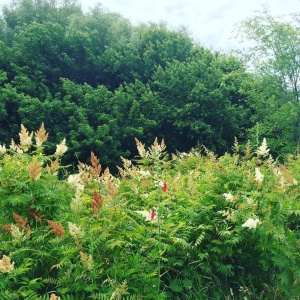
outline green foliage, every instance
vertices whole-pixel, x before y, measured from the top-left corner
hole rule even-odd
[[[242,54],[244,58],[248,63],[249,69],[255,71],[256,77],[254,81],[246,82],[243,86],[243,90],[248,97],[247,101],[251,109],[252,113],[251,119],[254,125],[250,131],[249,137],[254,140],[259,125],[260,134],[263,133],[268,140],[272,149],[274,155],[283,157],[287,154],[294,152],[299,143],[299,88],[300,84],[299,79],[299,69],[300,63],[298,53],[300,48],[299,39],[299,19],[297,14],[291,14],[287,16],[272,16],[265,6],[262,11],[257,13],[254,17],[245,19],[237,28],[237,35],[241,37],[244,41],[251,42],[250,47]]]
[[[185,151],[199,144],[203,144],[219,153],[224,153],[232,142],[235,136],[239,136],[244,130],[240,130],[247,124],[240,120],[247,116],[247,107],[241,107],[242,102],[236,104],[236,95],[230,95],[230,93],[238,93],[238,88],[232,87],[233,83],[229,79],[229,72],[243,72],[243,68],[239,61],[216,55],[200,47],[195,48],[187,62],[180,62],[176,60],[171,63],[167,63],[166,68],[159,67],[153,77],[154,82],[157,86],[157,92],[164,108],[163,126],[162,127],[163,136],[168,137],[173,150]],[[222,73],[226,64],[227,74]],[[240,82],[233,82],[238,86],[242,83]]]
[[[284,93],[289,95],[295,101],[299,101],[299,75],[297,70],[299,69],[299,58],[297,54],[300,48],[299,37],[299,22],[297,14],[290,14],[286,20],[280,16],[274,18],[269,12],[267,7],[263,7],[265,8],[254,17],[245,19],[237,29],[241,37],[255,42],[254,46],[249,49],[248,57],[251,63],[261,73],[270,76],[274,81],[277,86],[281,87]]]
[[[48,136],[42,125],[35,135],[36,144],[33,144],[33,135],[22,126],[19,145],[11,144],[10,151],[2,146],[0,183],[1,191],[1,263],[0,284],[1,296],[11,299],[48,299],[53,294],[67,300],[80,299],[225,299],[297,299],[300,287],[299,232],[300,215],[297,171],[300,167],[298,155],[290,158],[286,166],[278,164],[270,156],[266,140],[254,151],[235,142],[234,154],[226,154],[218,158],[206,148],[194,149],[187,153],[178,153],[168,157],[165,142],[156,140],[148,149],[136,139],[138,155],[134,161],[123,158],[123,166],[119,168],[120,175],[116,177],[103,169],[98,159],[92,151],[89,164],[79,163],[77,173],[58,178],[57,171],[64,171],[58,162],[66,149],[64,143],[58,145],[54,155],[44,155]]]
[[[244,140],[247,138],[245,130],[255,124],[255,120],[249,122],[251,114],[249,103],[245,101],[248,94],[243,93],[240,88],[252,76],[246,73],[243,63],[234,57],[212,51],[195,44],[184,28],[170,30],[166,23],[134,25],[118,14],[108,12],[99,4],[84,14],[76,1],[28,0],[20,0],[3,8],[0,27],[0,67],[2,71],[0,90],[1,103],[0,110],[0,140],[8,144],[10,137],[15,137],[21,124],[32,130],[44,122],[50,133],[48,155],[54,149],[56,140],[65,138],[73,143],[69,145],[69,152],[64,158],[65,164],[77,164],[77,160],[85,162],[91,150],[101,157],[104,166],[109,166],[114,173],[120,162],[119,156],[130,157],[137,152],[132,146],[135,136],[150,144],[156,136],[160,138],[168,137],[170,151],[187,151],[198,144],[203,144],[220,154],[229,149],[235,136]]]
[[[300,157],[296,150],[299,142],[298,61],[298,20],[286,24],[266,14],[247,20],[243,24],[247,37],[258,42],[251,54],[265,59],[256,66],[262,70],[255,75],[246,70],[246,64],[235,56],[212,51],[195,44],[184,29],[170,30],[165,23],[134,26],[120,15],[108,12],[99,5],[84,14],[76,1],[18,0],[13,5],[4,7],[0,22],[0,221],[0,299],[49,299],[52,294],[66,300],[91,299],[298,299],[300,291],[299,229],[300,221],[299,191]],[[274,160],[269,154],[266,140],[259,146],[263,137],[267,138]],[[164,143],[163,137],[168,141],[168,154]],[[10,141],[19,135],[18,142]],[[49,128],[49,139],[44,127]],[[235,137],[243,142],[240,146]]]

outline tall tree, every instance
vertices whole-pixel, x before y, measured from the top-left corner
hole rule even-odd
[[[51,89],[54,93],[59,83],[60,77],[64,77],[65,73],[68,69],[68,60],[66,59],[65,46],[65,36],[64,29],[58,24],[46,22],[42,24],[34,22],[27,26],[15,36],[15,41],[13,47],[14,58],[13,63],[16,76],[14,80],[16,84],[25,80],[31,82],[30,87],[25,85],[24,87],[26,90],[19,90],[37,98],[44,99],[49,89]]]
[[[65,28],[69,25],[70,17],[74,15],[82,15],[83,13],[80,5],[77,0],[16,0],[11,2],[11,4],[3,7],[3,18],[8,28],[9,28],[15,32],[17,32],[25,25],[35,22],[39,23],[48,22],[57,23]]]
[[[255,125],[250,132],[253,139],[266,137],[275,155],[282,155],[293,152],[300,143],[300,89],[300,31],[299,14],[293,14],[286,16],[273,17],[265,6],[264,9],[255,16],[244,20],[237,28],[238,36],[247,41],[250,46],[243,54],[249,63],[249,67],[255,74],[256,80],[245,85],[244,87],[247,91],[249,104],[253,113],[251,118]]]
[[[300,93],[300,31],[299,14],[292,14],[288,17],[282,16],[275,17],[271,15],[266,6],[261,13],[252,18],[245,19],[237,28],[238,34],[242,39],[246,38],[246,40],[251,45],[247,53],[250,66],[254,67],[256,71],[262,74],[272,76],[273,80],[281,87],[284,94],[288,97],[293,97],[294,101],[299,101]]]
[[[198,46],[192,52],[187,62],[174,61],[167,64],[166,68],[159,67],[153,77],[157,92],[164,108],[164,113],[162,129],[174,148],[181,151],[186,151],[198,143],[203,144],[207,147],[220,153],[227,151],[234,139],[234,136],[239,136],[243,121],[243,109],[236,99],[241,82],[234,78],[234,73],[238,73],[243,76],[246,76],[241,64],[238,69],[236,64],[231,58],[231,62],[226,62],[225,58],[215,54],[208,50]],[[231,78],[228,76],[231,72]],[[226,73],[222,72],[226,69]]]

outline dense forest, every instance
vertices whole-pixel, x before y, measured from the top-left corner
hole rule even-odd
[[[69,150],[64,163],[74,163],[87,160],[92,150],[101,160],[102,164],[113,169],[120,161],[120,157],[129,158],[137,154],[134,145],[135,137],[149,145],[156,137],[165,139],[168,152],[185,151],[202,144],[219,155],[231,150],[235,137],[241,143],[251,140],[258,144],[263,137],[267,138],[274,157],[284,158],[286,154],[296,152],[300,137],[299,80],[300,62],[299,15],[295,14],[288,19],[274,18],[266,9],[259,14],[242,22],[236,29],[237,35],[254,45],[244,53],[227,53],[206,48],[193,40],[185,29],[170,29],[166,23],[132,25],[127,19],[118,14],[108,11],[99,4],[87,12],[83,11],[78,0],[17,0],[3,7],[0,22],[0,143],[9,144],[12,137],[17,139],[21,124],[32,131],[43,123],[49,132],[49,153],[54,150],[58,140],[66,139]]]

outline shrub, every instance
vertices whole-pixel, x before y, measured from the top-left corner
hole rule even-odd
[[[1,240],[0,247],[0,297],[7,299],[54,299],[59,296],[63,299],[289,299],[296,299],[300,292],[299,225],[299,196],[298,183],[294,176],[300,165],[299,156],[291,157],[286,165],[280,165],[270,157],[266,139],[255,152],[248,143],[243,150],[236,141],[233,155],[228,153],[218,158],[206,148],[193,149],[188,153],[167,154],[165,143],[156,141],[147,149],[140,141],[136,140],[139,156],[132,160],[123,159],[118,176],[113,176],[108,169],[103,171],[99,160],[92,151],[90,165],[78,162],[78,172],[68,175],[66,167],[60,166],[60,158],[67,149],[65,140],[58,145],[55,154],[47,156],[43,152],[48,135],[43,126],[35,133],[29,133],[23,125],[18,146],[12,141],[9,150],[3,145],[0,149]]]

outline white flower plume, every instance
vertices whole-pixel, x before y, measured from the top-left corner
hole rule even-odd
[[[268,155],[270,150],[266,147],[268,147],[266,138],[263,138],[263,141],[261,146],[259,147],[258,148],[257,153],[258,157],[264,157]]]
[[[255,168],[255,179],[258,183],[262,183],[263,179],[264,179],[264,175],[261,173],[259,168]]]
[[[242,223],[242,227],[245,227],[250,229],[255,228],[257,227],[258,226],[256,225],[261,223],[259,219],[260,218],[252,219],[254,218],[249,218],[243,225]]]
[[[62,142],[60,142],[62,143],[56,146],[56,150],[55,154],[59,156],[63,155],[67,150],[68,148],[66,145],[66,139],[64,138]]]

